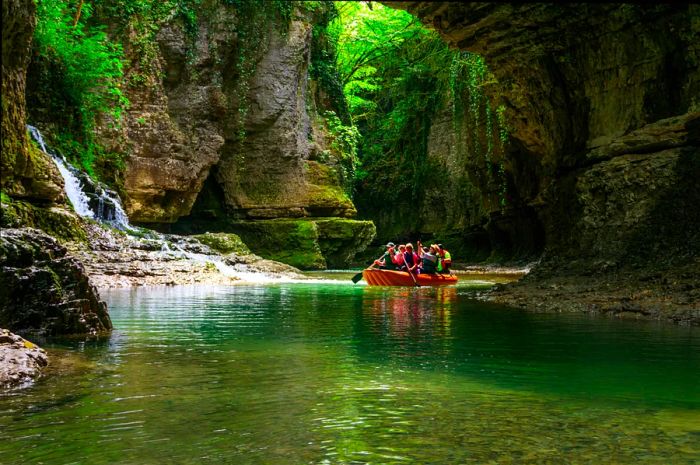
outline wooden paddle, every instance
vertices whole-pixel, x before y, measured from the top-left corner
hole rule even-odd
[[[357,283],[358,282],[362,279],[363,275],[362,271],[352,277],[351,279],[353,283]],[[386,251],[383,255],[376,260],[372,262],[372,263],[366,270],[372,269],[378,259],[379,261],[387,255]]]
[[[420,287],[414,275],[408,268],[408,266],[406,262],[405,261],[405,255],[404,258],[404,264],[406,267],[408,274],[411,276],[416,287]]]

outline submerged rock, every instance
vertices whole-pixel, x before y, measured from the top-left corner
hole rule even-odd
[[[67,254],[67,249],[50,236],[38,230],[30,228],[4,229],[0,241],[0,280],[4,284],[0,289],[0,325],[13,330],[47,335],[68,334],[95,334],[112,328],[106,305],[101,301],[95,288],[90,282],[83,266],[76,258]]]
[[[45,351],[34,344],[13,333],[6,329],[0,329],[0,389],[4,389],[23,386],[40,376],[42,369],[48,365],[48,358]]]

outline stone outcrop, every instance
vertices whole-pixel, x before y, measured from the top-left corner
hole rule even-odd
[[[5,389],[26,386],[41,375],[42,369],[48,365],[48,358],[45,351],[34,344],[11,332],[5,329],[0,328],[0,390]]]
[[[312,23],[308,20],[293,20],[286,35],[273,32],[265,54],[257,65],[255,73],[251,80],[247,115],[245,125],[246,134],[241,144],[225,147],[217,173],[217,179],[224,193],[225,206],[239,217],[262,218],[317,216],[355,216],[356,210],[342,188],[333,167],[318,161],[319,155],[329,146],[322,118],[318,113],[309,81],[310,50],[312,38]]]
[[[39,150],[30,144],[26,128],[25,88],[27,67],[30,59],[30,46],[36,22],[36,6],[32,0],[9,0],[2,3],[2,153],[0,161],[0,188],[7,194],[36,201],[53,202],[63,199],[63,184],[57,169],[53,162]]]
[[[131,103],[121,130],[110,129],[105,123],[99,138],[109,151],[128,153],[124,178],[124,203],[131,222],[156,229],[173,232],[202,233],[208,231],[239,232],[229,227],[232,221],[328,217],[353,218],[357,212],[343,186],[345,173],[342,157],[326,121],[325,112],[330,110],[340,114],[320,82],[313,78],[310,71],[313,48],[321,46],[311,32],[327,7],[308,10],[300,3],[288,21],[273,14],[251,28],[243,10],[216,0],[201,3],[196,9],[196,36],[176,14],[153,26],[159,28],[152,38],[145,39],[129,27],[121,39],[132,64],[126,74],[131,83],[126,93]],[[327,262],[344,263],[334,251],[328,258],[321,255],[310,261],[290,261],[291,265],[316,268]],[[254,251],[268,258],[282,259],[257,248],[258,240],[249,243]],[[289,249],[295,247],[278,236],[278,248]],[[336,245],[353,243],[353,237],[342,237]],[[144,40],[148,41],[149,52],[144,60]],[[272,224],[264,221],[255,228]],[[344,228],[349,234],[356,229]]]
[[[0,239],[0,279],[3,284],[0,290],[0,325],[13,331],[46,335],[71,334],[94,334],[113,328],[105,304],[100,300],[95,287],[90,283],[81,262],[67,254],[67,250],[50,236],[36,229],[21,228],[17,229],[3,229]]]
[[[265,259],[252,253],[237,235],[228,233],[210,233],[194,236],[175,236],[150,233],[143,237],[127,236],[95,224],[89,224],[86,228],[89,239],[89,247],[74,242],[67,245],[72,254],[81,259],[93,283],[100,288],[106,288],[163,285],[229,285],[247,281],[259,281],[304,278],[297,269],[285,264]]]

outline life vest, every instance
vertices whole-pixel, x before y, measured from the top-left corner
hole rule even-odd
[[[438,255],[438,262],[437,269],[438,273],[447,272],[451,264],[451,256],[449,252],[445,250],[442,254]]]
[[[386,252],[384,256],[385,260],[384,259],[385,264],[381,267],[384,269],[391,270],[396,270],[397,266],[393,263],[393,257],[391,253],[390,252]]]
[[[423,273],[435,273],[437,265],[437,257],[429,254],[423,254],[421,268]],[[430,257],[434,257],[436,259],[431,261]]]
[[[406,264],[407,268],[413,267],[415,263],[414,258],[414,253],[405,252],[404,255],[404,263]]]

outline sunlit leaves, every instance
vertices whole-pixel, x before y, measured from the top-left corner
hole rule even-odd
[[[91,13],[91,5],[85,2],[78,11],[73,3],[65,0],[37,0],[38,23],[35,32],[35,44],[39,53],[56,62],[61,66],[66,84],[64,88],[79,109],[84,125],[88,128],[93,127],[97,113],[109,113],[117,120],[128,102],[121,91],[123,76],[121,46],[110,41],[101,27],[86,25]]]

